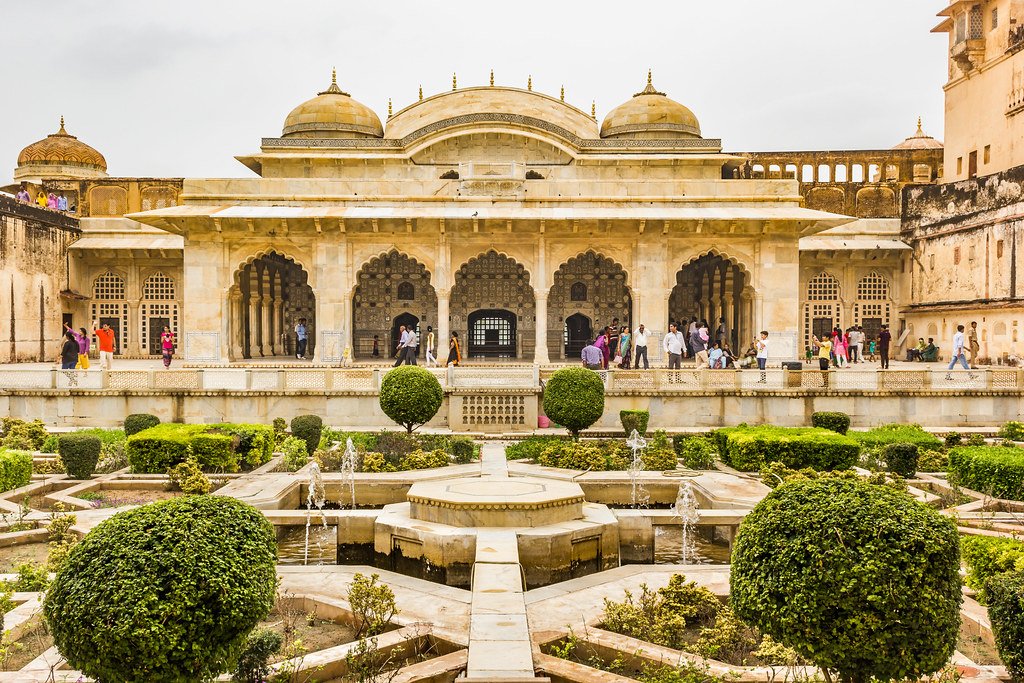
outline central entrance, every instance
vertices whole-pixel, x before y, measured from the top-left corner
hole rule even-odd
[[[516,358],[517,324],[517,317],[512,311],[498,309],[485,309],[475,311],[468,316],[469,337],[468,354],[469,358]]]
[[[389,347],[392,358],[396,356],[397,351],[401,338],[400,326],[405,326],[406,329],[414,331],[419,337],[419,318],[410,313],[404,313],[394,318],[392,327]],[[419,351],[419,346],[417,346],[417,356]]]
[[[566,318],[564,334],[565,358],[570,359],[580,358],[583,348],[593,340],[593,331],[591,321],[587,316],[577,313]]]

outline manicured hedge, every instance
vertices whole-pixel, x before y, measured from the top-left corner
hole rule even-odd
[[[621,410],[619,414],[621,423],[623,427],[626,437],[630,436],[635,429],[641,437],[646,434],[650,417],[649,411],[645,410]]]
[[[575,438],[579,438],[579,432],[589,427],[599,420],[603,414],[605,405],[604,386],[600,376],[594,371],[580,367],[557,370],[547,382],[544,389],[543,400],[544,413],[556,423],[565,426]]]
[[[993,634],[1000,657],[1015,682],[1024,679],[1024,574],[1014,572],[996,576],[987,584],[986,591],[989,597],[988,614],[991,621]]]
[[[141,413],[143,414],[131,414],[126,417],[124,421],[124,431],[127,437],[160,424],[160,420],[156,415]]]
[[[620,440],[574,441],[556,438],[543,437],[534,444],[542,447],[534,458],[538,464],[543,466],[577,470],[606,471],[622,471],[627,469],[632,461],[632,451]],[[674,470],[678,466],[677,457],[670,441],[663,431],[659,430],[648,440],[648,446],[640,454],[643,471],[657,471]],[[523,457],[520,453],[510,457]]]
[[[832,412],[820,411],[812,414],[812,427],[828,429],[844,435],[848,432],[851,423],[850,416],[841,412]]]
[[[997,436],[1000,438],[1016,441],[1024,441],[1024,423],[1017,421],[1009,421],[1002,426]]]
[[[943,441],[934,435],[927,432],[917,425],[899,424],[888,424],[866,431],[852,431],[847,434],[866,447],[871,448],[879,448],[892,443],[913,443],[921,450],[937,450],[943,446]]]
[[[161,473],[192,456],[203,468],[237,471],[242,462],[254,468],[269,461],[273,455],[274,435],[272,428],[265,425],[239,424],[217,424],[205,425],[164,423],[133,435],[127,439],[126,452],[134,473]]]
[[[1012,447],[958,447],[949,451],[949,472],[962,486],[999,498],[1015,500],[1024,500],[1024,449]]]
[[[292,419],[290,426],[292,435],[295,437],[304,441],[306,445],[308,454],[311,455],[315,452],[320,442],[323,429],[323,421],[318,415],[301,415]]]
[[[71,551],[45,596],[43,611],[57,646],[70,665],[93,679],[107,682],[144,681],[155,683],[212,680],[235,663],[248,633],[270,612],[277,591],[275,530],[260,511],[227,496],[186,496],[120,512],[91,531]]]
[[[730,579],[730,601],[737,616],[817,665],[839,671],[839,680],[858,683],[870,681],[916,680],[945,666],[954,650],[960,623],[961,588],[959,540],[955,522],[891,486],[875,485],[856,478],[830,477],[782,484],[756,506],[740,525],[733,552]]]
[[[0,449],[0,491],[7,491],[27,485],[31,479],[33,462],[31,453],[24,451]]]
[[[961,538],[962,556],[968,568],[965,582],[969,587],[983,591],[989,579],[1002,573],[1014,571],[1024,571],[1024,542],[1005,537],[994,537],[966,535]]]
[[[882,447],[882,456],[889,470],[905,478],[915,477],[917,471],[919,455],[919,449],[917,445],[912,443],[892,443]]]
[[[727,464],[741,471],[759,471],[764,464],[778,461],[795,470],[810,467],[817,470],[848,469],[856,462],[860,451],[860,445],[854,440],[830,430],[815,428],[787,428],[770,426],[742,427],[719,429],[715,433],[719,455]]]
[[[406,365],[389,370],[381,382],[379,397],[379,404],[382,410],[389,418],[406,428],[410,435],[415,427],[427,423],[436,415],[442,404],[444,393],[439,381],[430,371],[422,367]]]
[[[59,436],[58,449],[60,458],[68,475],[76,479],[87,479],[92,475],[99,460],[102,444],[100,438],[94,435],[74,432]]]

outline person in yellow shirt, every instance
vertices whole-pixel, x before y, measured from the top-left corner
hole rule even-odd
[[[829,370],[831,355],[832,343],[830,339],[826,338],[820,340],[815,336],[811,335],[815,344],[819,346],[818,354],[819,366],[821,371],[825,371]]]

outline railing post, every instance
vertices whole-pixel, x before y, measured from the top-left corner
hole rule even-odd
[[[381,387],[382,377],[381,368],[374,368],[373,372],[374,374],[374,380],[373,382],[375,389],[379,391]]]
[[[605,386],[605,390],[609,391],[614,389],[614,372],[610,369],[605,372],[606,377]]]
[[[152,389],[156,388],[155,383],[156,385],[155,378],[155,371],[149,369],[146,373],[147,380],[146,384],[147,388]]]
[[[57,371],[55,368],[50,368],[50,389],[54,389],[58,388],[58,383],[57,385],[58,380]]]
[[[328,367],[322,370],[324,373],[324,391],[331,391],[333,388],[333,380],[335,371]]]
[[[537,364],[533,364],[533,382],[534,388],[540,388],[540,366]]]
[[[243,368],[244,376],[244,386],[247,391],[252,390],[252,372],[250,368]]]
[[[205,390],[205,377],[203,368],[199,368],[197,371],[197,390]]]

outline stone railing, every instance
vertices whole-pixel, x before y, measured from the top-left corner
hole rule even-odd
[[[847,369],[826,371],[770,369],[763,372],[756,370],[708,370],[688,368],[679,370],[656,369],[599,371],[607,391],[620,392],[669,392],[825,390],[843,391],[1024,390],[1024,369],[998,368],[970,371],[959,369],[947,372],[944,368],[925,369],[873,370]],[[98,391],[145,391],[376,392],[388,368],[250,368],[67,371],[56,369],[0,369],[0,391],[62,390],[67,389]],[[557,368],[521,367],[429,368],[448,391],[485,390],[538,390]]]

